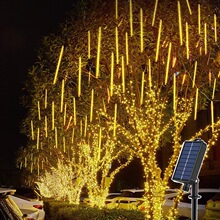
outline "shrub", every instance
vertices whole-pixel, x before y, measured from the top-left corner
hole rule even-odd
[[[92,208],[85,205],[72,205],[65,203],[56,201],[48,200],[45,203],[46,220],[144,220],[144,213],[143,213],[139,211],[132,210],[118,209],[106,209]]]

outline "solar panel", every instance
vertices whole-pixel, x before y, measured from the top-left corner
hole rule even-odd
[[[190,184],[194,183],[197,180],[200,169],[204,158],[207,147],[207,145],[204,141],[200,139],[196,139],[195,141],[185,141],[182,146],[182,148],[173,173],[172,180],[175,182]]]

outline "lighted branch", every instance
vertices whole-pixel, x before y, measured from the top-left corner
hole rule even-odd
[[[105,207],[105,200],[107,195],[109,191],[109,188],[114,179],[115,175],[123,168],[128,165],[133,157],[133,153],[129,152],[129,146],[120,141],[120,139],[113,138],[113,132],[112,128],[113,126],[113,122],[112,118],[109,120],[105,121],[105,126],[103,126],[103,122],[97,125],[97,123],[93,123],[88,126],[88,136],[85,140],[81,139],[78,143],[79,147],[79,153],[83,158],[83,162],[80,166],[84,168],[84,179],[86,179],[86,186],[88,190],[89,201],[90,199],[89,205],[94,206],[101,207]],[[120,163],[115,169],[111,168],[111,165],[116,161],[121,161],[118,159],[123,157],[122,156],[125,152],[129,155],[126,160],[126,162]],[[102,124],[103,127],[100,127],[100,124]]]

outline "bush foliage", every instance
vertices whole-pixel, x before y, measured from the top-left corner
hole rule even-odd
[[[56,201],[48,200],[44,202],[45,204],[46,220],[144,220],[144,213],[135,210],[115,209],[104,209],[92,208],[85,205],[78,205],[80,206],[75,205],[71,205],[67,203],[63,203]]]

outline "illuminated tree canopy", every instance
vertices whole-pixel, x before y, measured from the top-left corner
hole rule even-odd
[[[38,178],[47,178],[55,174],[61,164],[70,165],[74,176],[75,170],[79,169],[85,180],[93,179],[91,186],[87,180],[80,185],[79,192],[85,184],[89,191],[91,200],[98,201],[97,197],[103,194],[102,205],[109,188],[102,183],[108,177],[113,181],[114,175],[130,162],[133,156],[139,158],[144,170],[146,203],[149,207],[146,211],[146,219],[158,219],[162,217],[161,208],[165,190],[168,186],[169,179],[178,156],[181,144],[181,133],[191,117],[197,120],[197,114],[199,110],[211,107],[211,119],[210,124],[195,133],[191,138],[200,137],[207,131],[211,134],[210,139],[206,140],[210,149],[218,138],[220,121],[214,115],[215,95],[219,88],[220,67],[219,28],[219,5],[209,1],[161,1],[121,0],[113,1],[81,1],[79,17],[72,16],[66,23],[61,25],[61,32],[59,36],[52,35],[44,38],[38,59],[29,73],[30,78],[25,86],[29,96],[25,105],[29,110],[28,115],[23,124],[22,130],[30,139],[25,149],[21,149],[18,159],[19,164],[28,169]],[[166,147],[168,143],[173,146],[173,153],[163,174],[157,160],[157,154],[161,147]],[[109,164],[116,160],[121,162],[123,157],[127,159],[115,171],[108,168]],[[77,180],[81,179],[80,173]]]

